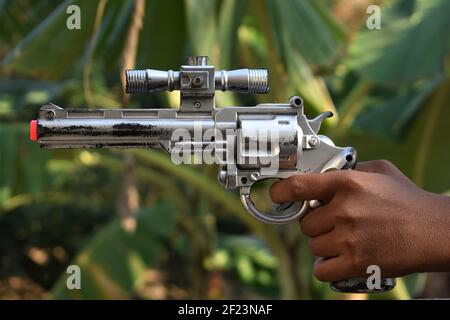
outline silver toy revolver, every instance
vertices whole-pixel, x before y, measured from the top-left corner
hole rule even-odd
[[[322,121],[326,118],[332,116],[332,112],[325,112],[313,119],[306,118],[302,99],[297,96],[291,97],[288,103],[261,104],[250,107],[233,107],[215,108],[215,90],[232,91],[252,94],[269,92],[268,73],[266,69],[243,69],[228,71],[216,71],[214,66],[208,64],[208,57],[189,57],[179,71],[141,70],[126,70],[126,93],[149,93],[180,90],[180,109],[63,109],[50,103],[40,107],[38,120],[30,121],[30,136],[33,141],[38,141],[42,148],[132,148],[163,147],[173,158],[180,154],[191,156],[209,150],[219,166],[218,181],[226,188],[240,188],[240,196],[244,208],[257,219],[267,223],[280,224],[298,221],[308,212],[322,204],[321,200],[301,201],[279,205],[269,212],[261,212],[251,198],[251,187],[258,181],[266,179],[280,179],[299,174],[354,168],[356,161],[356,151],[353,147],[338,148],[328,137],[318,134]],[[332,284],[333,290],[349,292],[376,292],[390,290],[395,286],[395,279],[383,279],[381,289],[368,290],[365,279],[353,279]],[[197,138],[199,131],[201,138]]]

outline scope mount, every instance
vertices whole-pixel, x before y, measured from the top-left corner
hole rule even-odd
[[[266,69],[241,69],[229,71],[224,70],[216,71],[214,65],[208,65],[208,56],[191,56],[186,59],[186,64],[181,66],[180,71],[175,71],[171,70],[165,71],[149,69],[143,70],[126,70],[126,93],[149,93],[178,90],[180,91],[180,112],[197,113],[211,113],[215,107],[215,100],[214,98],[216,90],[227,91],[232,91],[244,93],[266,93],[269,91],[268,80],[268,73]]]

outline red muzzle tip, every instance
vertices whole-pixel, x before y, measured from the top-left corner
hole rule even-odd
[[[31,120],[30,125],[30,140],[33,141],[37,141],[38,139],[38,121],[36,120]]]

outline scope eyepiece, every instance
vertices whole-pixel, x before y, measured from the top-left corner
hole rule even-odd
[[[240,69],[236,70],[228,71],[224,70],[215,72],[215,84],[216,90],[228,91],[232,91],[252,94],[265,93],[269,92],[268,77],[268,71],[265,69]]]
[[[173,72],[172,70],[166,71],[155,70],[149,69],[144,70],[125,70],[126,86],[126,93],[139,93],[168,91],[172,91],[175,89],[179,89],[179,72]],[[174,78],[176,75],[177,79]]]

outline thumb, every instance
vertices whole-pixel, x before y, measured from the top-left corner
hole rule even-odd
[[[277,181],[271,186],[270,195],[273,201],[277,203],[292,202],[300,200],[330,200],[343,184],[344,182],[344,172],[340,170],[336,170],[323,173],[301,174],[292,176],[288,178]]]

